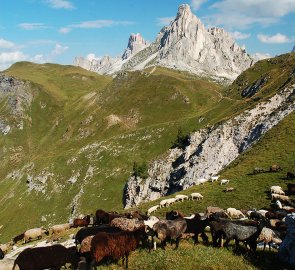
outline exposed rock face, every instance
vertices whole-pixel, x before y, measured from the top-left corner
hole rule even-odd
[[[0,74],[0,102],[7,100],[5,106],[6,111],[5,118],[2,116],[0,119],[0,131],[5,135],[9,133],[12,126],[22,129],[23,127],[23,121],[26,117],[25,110],[30,107],[33,99],[33,94],[28,83],[16,79],[12,77]]]
[[[129,38],[128,45],[123,54],[122,57],[123,60],[127,59],[134,55],[149,45],[149,42],[145,41],[141,35],[140,33],[134,34],[132,33]]]
[[[124,195],[124,204],[126,208],[136,205],[144,201],[154,200],[162,196],[170,194],[190,187],[199,184],[199,179],[203,178],[208,179],[211,175],[215,175],[259,139],[265,133],[278,123],[287,115],[295,109],[295,105],[292,99],[295,95],[295,85],[280,91],[266,102],[262,102],[252,109],[246,111],[235,117],[208,129],[203,129],[190,135],[189,144],[184,150],[176,148],[169,150],[164,157],[153,162],[148,171],[149,177],[146,179],[131,177],[125,186]]]
[[[285,238],[279,247],[278,256],[281,261],[287,264],[292,267],[295,267],[295,244],[294,246],[295,240],[295,214],[293,213],[288,215],[287,216],[285,222],[287,226],[287,234]]]
[[[163,28],[158,35],[155,42],[149,45],[143,39],[140,34],[132,34],[129,39],[128,46],[123,55],[121,61],[116,61],[113,63],[107,62],[108,67],[106,72],[102,62],[98,64],[91,63],[87,64],[84,60],[79,58],[75,60],[75,64],[88,69],[101,73],[107,73],[111,74],[121,70],[139,70],[150,66],[157,65],[188,71],[192,73],[221,77],[225,77],[232,80],[237,77],[240,73],[252,65],[254,61],[245,51],[237,45],[231,35],[222,29],[214,27],[207,30],[202,23],[191,11],[189,5],[185,4],[179,7],[177,15],[175,19],[170,25]]]

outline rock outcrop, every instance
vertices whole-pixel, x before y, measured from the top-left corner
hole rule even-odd
[[[253,58],[246,53],[246,51],[237,45],[231,35],[220,28],[214,27],[207,30],[202,22],[191,11],[189,5],[185,4],[179,7],[176,18],[167,26],[162,29],[154,42],[149,45],[139,34],[132,34],[129,39],[128,46],[120,59],[109,59],[106,62],[101,59],[89,61],[82,58],[76,58],[75,65],[103,74],[112,74],[122,70],[139,70],[151,66],[157,65],[191,72],[200,75],[222,77],[232,80],[236,78],[240,73],[249,67],[255,62]]]
[[[267,101],[261,102],[252,109],[247,110],[240,114],[222,123],[217,124],[210,128],[202,129],[192,134],[189,139],[189,145],[183,149],[176,148],[171,149],[160,159],[153,162],[149,168],[147,179],[142,179],[138,177],[131,177],[125,186],[124,195],[124,204],[126,208],[136,205],[144,201],[154,200],[162,196],[170,194],[190,187],[199,184],[199,179],[208,179],[211,175],[215,175],[224,168],[258,140],[269,130],[295,109],[295,105],[293,100],[295,95],[295,85],[291,86],[281,90]]]

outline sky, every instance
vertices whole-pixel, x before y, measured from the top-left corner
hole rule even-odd
[[[259,53],[265,55],[275,56],[284,53],[290,52],[295,44],[295,0],[145,0],[1,0],[0,19],[0,70],[4,70],[14,63],[20,61],[30,61],[38,63],[50,62],[62,64],[72,64],[76,56],[94,55],[98,57],[105,55],[120,56],[126,47],[131,33],[141,33],[144,38],[151,42],[155,40],[157,34],[163,26],[167,25],[175,18],[179,4],[185,3],[190,5],[193,12],[208,27],[216,26],[221,27],[232,34],[238,44],[244,47],[249,54]]]

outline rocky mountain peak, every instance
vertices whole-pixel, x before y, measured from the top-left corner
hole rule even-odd
[[[141,35],[142,34],[138,33],[136,34],[132,33],[129,38],[127,47],[124,52],[122,56],[123,61],[124,60],[129,58],[149,45],[149,42],[145,41]]]

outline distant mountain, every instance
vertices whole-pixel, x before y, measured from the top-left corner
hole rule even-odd
[[[295,52],[295,46],[294,44],[293,50],[290,52]]]
[[[127,48],[121,57],[117,58],[104,57],[101,59],[95,59],[90,61],[81,57],[75,59],[74,64],[101,74],[112,74],[122,70],[140,70],[150,66],[162,66],[180,70],[188,71],[195,74],[223,77],[233,80],[244,70],[251,66],[255,61],[246,51],[237,45],[231,35],[220,28],[215,27],[206,29],[204,25],[191,11],[189,5],[185,4],[179,6],[178,12],[176,18],[167,26],[160,31],[155,41],[150,44],[143,39],[140,34],[133,34],[130,36]]]

